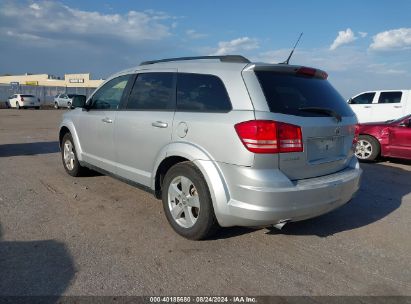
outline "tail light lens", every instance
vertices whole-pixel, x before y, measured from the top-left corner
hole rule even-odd
[[[279,122],[268,120],[253,120],[251,121],[243,122],[235,125],[236,132],[244,145],[250,152],[257,153],[276,153],[299,152],[303,151],[302,133],[300,127],[295,125]]]
[[[24,99],[21,95],[20,99],[21,97],[21,101],[24,101]]]
[[[357,144],[359,139],[360,127],[358,124],[354,126],[354,135],[352,145],[353,150],[355,150]]]

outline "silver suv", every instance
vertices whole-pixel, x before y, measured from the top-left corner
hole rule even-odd
[[[282,64],[251,63],[245,57],[232,55],[182,58],[145,62],[139,66],[116,74],[102,84],[86,102],[79,102],[76,109],[64,114],[59,136],[64,167],[71,176],[79,176],[87,167],[147,188],[162,201],[167,219],[177,233],[189,239],[200,239],[208,237],[220,226],[264,226],[273,225],[279,228],[287,222],[308,219],[328,212],[350,201],[359,186],[361,171],[353,150],[357,140],[357,119],[347,103],[328,82],[326,73],[318,69]]]

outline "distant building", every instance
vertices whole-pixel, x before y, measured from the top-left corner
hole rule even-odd
[[[74,74],[65,74],[64,79],[60,79],[60,78],[53,75],[43,74],[27,74],[23,75],[0,76],[0,84],[13,84],[39,86],[51,86],[74,87],[97,88],[104,80],[102,79],[98,80],[94,80],[90,79],[90,73]]]

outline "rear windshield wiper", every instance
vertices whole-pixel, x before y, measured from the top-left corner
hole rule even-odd
[[[303,108],[298,108],[299,111],[310,112],[325,114],[336,118],[338,122],[340,122],[342,121],[342,117],[340,114],[333,110],[328,108],[316,107],[301,107]]]

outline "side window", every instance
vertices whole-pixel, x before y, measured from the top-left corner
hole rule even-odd
[[[399,103],[401,102],[402,92],[381,92],[378,102],[379,104],[384,103]]]
[[[374,91],[373,93],[365,93],[360,95],[356,97],[351,100],[350,104],[371,104],[373,101],[375,95]]]
[[[222,81],[218,77],[211,75],[199,74],[179,73],[177,79],[177,110],[182,111],[209,112],[229,112],[232,108],[227,91]]]
[[[92,100],[92,104],[91,109],[108,109],[112,110],[117,108],[121,100],[123,92],[127,84],[130,75],[124,75],[111,80],[104,85],[93,95]]]
[[[161,110],[174,109],[175,105],[174,73],[168,72],[154,72],[152,73],[144,73],[138,74],[128,99],[126,109],[143,110]]]

